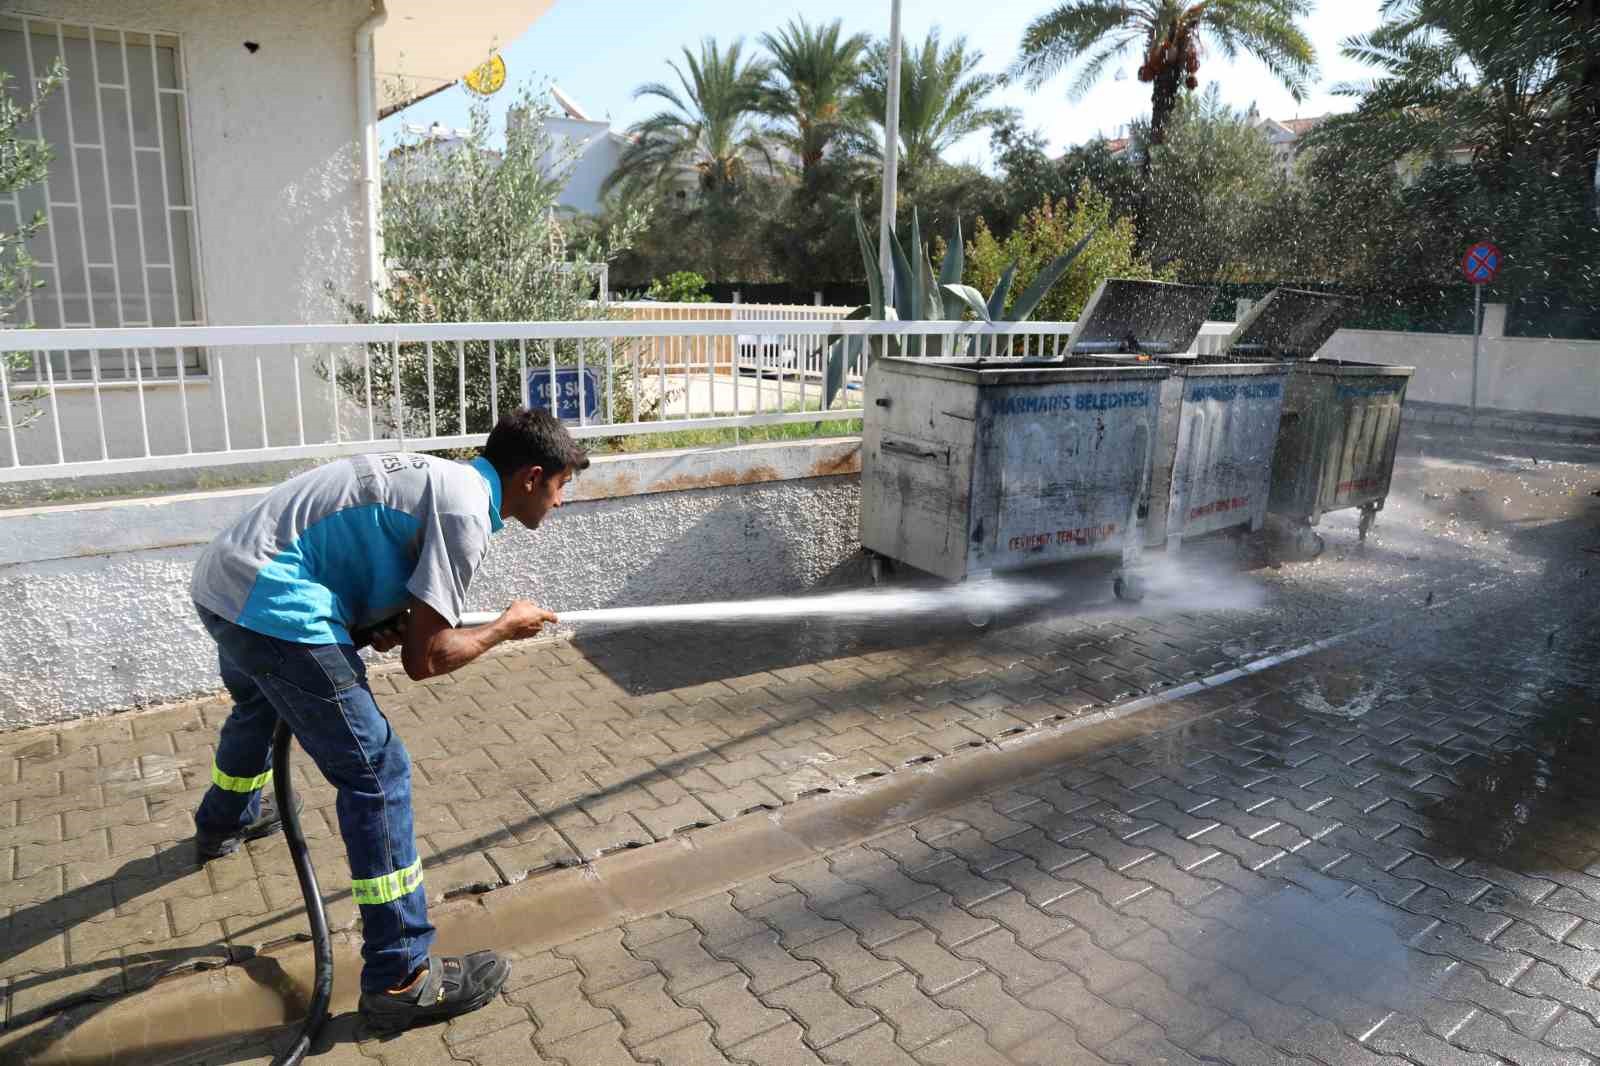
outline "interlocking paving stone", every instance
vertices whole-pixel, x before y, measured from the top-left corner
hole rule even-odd
[[[612,1010],[624,1024],[623,1041],[631,1047],[639,1046],[700,1022],[703,1018],[698,1012],[678,1006],[665,992],[666,981],[661,975],[646,976],[589,997],[596,1006]]]
[[[1069,1025],[1075,1040],[1086,1048],[1099,1049],[1142,1023],[1142,1018],[1137,1014],[1117,1007],[1089,990],[1078,976],[1070,974],[1034,990],[1021,998],[1027,1006],[1052,1013]]]
[[[1588,1055],[1548,1046],[1516,1032],[1497,1019],[1485,1014],[1475,1017],[1455,1035],[1454,1042],[1470,1050],[1486,1052],[1518,1066],[1570,1066],[1575,1063],[1594,1062]]]
[[[995,1048],[1004,1051],[1055,1027],[1058,1019],[1047,1012],[1030,1007],[1006,991],[998,975],[985,973],[933,997],[942,1006],[959,1011],[973,1020],[981,1029],[988,1043]]]
[[[913,974],[900,972],[874,985],[859,990],[850,997],[854,1002],[874,1010],[885,1019],[890,1027],[894,1041],[906,1051],[914,1051],[928,1043],[968,1024],[968,1018],[959,1012],[940,1006],[922,990]]]
[[[575,972],[548,979],[505,994],[510,1001],[531,1011],[538,1026],[538,1037],[541,1044],[547,1047],[566,1038],[617,1021],[614,1014],[596,1007],[586,999],[581,989],[582,975]]]
[[[637,1062],[622,1041],[622,1026],[613,1021],[571,1035],[559,1036],[542,1028],[536,1034],[535,1041],[549,1058],[567,1063],[585,1063],[594,1066],[626,1066]]]
[[[750,977],[750,989],[759,996],[817,973],[819,968],[812,962],[797,959],[780,946],[776,933],[766,932],[729,945],[712,948],[713,953],[736,964]]]
[[[810,1046],[820,1050],[837,1041],[868,1028],[880,1020],[873,1012],[855,1006],[837,992],[828,974],[820,973],[760,995],[767,1005],[786,1011],[798,1020],[804,1031],[804,1040]]]
[[[602,931],[561,946],[557,950],[557,955],[575,962],[582,975],[582,986],[585,993],[592,995],[656,973],[655,967],[649,962],[638,958],[625,947],[623,929],[616,928]]]
[[[658,968],[667,978],[667,990],[680,1000],[687,993],[702,986],[738,973],[737,967],[730,962],[713,957],[703,946],[699,932],[690,928],[673,935],[640,943],[625,939],[625,943],[634,954]]]
[[[768,927],[756,920],[748,917],[734,906],[730,894],[721,893],[676,908],[670,913],[693,923],[702,932],[704,945],[715,953],[716,946],[734,943],[756,935],[769,933]]]
[[[872,954],[861,944],[853,932],[847,930],[791,950],[795,957],[815,962],[832,977],[836,990],[848,994],[876,983],[899,971],[899,965]]]
[[[811,908],[806,897],[802,893],[794,892],[748,911],[749,916],[760,920],[778,932],[784,947],[792,950],[846,929],[842,923],[826,917]]]
[[[1563,701],[1593,689],[1596,626],[1579,624],[1560,668],[1528,667],[1514,643],[1548,631],[1529,622],[1489,641],[1426,634],[1400,648],[1376,639],[1200,695],[1252,700],[1169,734],[1142,737],[1133,718],[1118,741],[1007,790],[757,882],[519,961],[516,986],[493,1008],[402,1045],[361,1044],[368,1058],[449,1061],[428,1040],[480,1063],[504,1061],[496,1036],[531,1062],[873,1062],[1095,1061],[1366,1062],[1588,1061],[1600,1012],[1600,880],[1593,826],[1564,816],[1579,780],[1552,776],[1558,803],[1535,811],[1518,852],[1482,849],[1517,797],[1519,760],[1535,756]],[[1003,726],[1001,716],[1048,720],[1041,694],[1126,677],[1175,658],[1160,645],[1220,630],[1221,623],[1127,621],[996,631],[938,659],[890,650],[790,670],[722,669],[720,682],[685,670],[676,691],[629,694],[623,656],[600,667],[575,646],[516,651],[458,679],[421,687],[375,677],[418,760],[418,794],[444,813],[421,825],[430,880],[511,876],[519,861],[472,867],[471,842],[538,853],[555,831],[589,854],[608,836],[665,837],[684,819],[726,819],[799,788],[777,760],[801,748],[859,759],[852,772]],[[94,745],[57,730],[29,756],[0,764],[6,956],[0,963],[11,1011],[48,1007],[50,976],[79,991],[150,971],[156,940],[190,949],[289,894],[279,842],[258,842],[236,862],[213,865],[203,894],[181,843],[203,772],[174,794],[125,792],[152,758],[199,759],[221,709],[207,706],[202,730],[192,708],[109,724]],[[1309,710],[1296,693],[1354,663],[1357,676],[1393,679],[1394,699],[1357,718]],[[1182,655],[1229,643],[1247,657],[1275,638],[1259,624]],[[123,878],[125,899],[92,888],[132,861],[148,862],[151,876]],[[314,820],[320,855],[341,866],[331,823]],[[1461,654],[1480,664],[1471,686],[1456,677]],[[113,968],[72,973],[81,953]],[[1060,669],[1090,669],[1100,680],[1062,678]],[[319,813],[332,798],[306,778]]]
[[[677,995],[677,999],[685,1005],[699,1010],[713,1025],[713,1040],[721,1047],[726,1049],[787,1023],[789,1016],[762,1003],[749,988],[749,979],[740,972]]]

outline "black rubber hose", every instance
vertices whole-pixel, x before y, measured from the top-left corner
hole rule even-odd
[[[289,765],[289,751],[292,734],[281,717],[274,732],[272,762],[276,803],[282,819],[286,841],[299,881],[311,929],[315,973],[312,998],[300,1031],[291,1047],[274,1060],[274,1066],[297,1066],[307,1053],[328,1017],[333,983],[333,963],[331,941],[325,910],[307,844],[295,805]]]

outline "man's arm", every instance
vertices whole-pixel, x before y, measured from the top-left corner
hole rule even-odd
[[[406,674],[414,681],[450,673],[471,662],[498,644],[510,640],[526,639],[537,635],[545,625],[557,621],[556,615],[524,600],[513,601],[495,621],[487,625],[457,629],[427,603],[413,597],[402,641],[402,661]]]

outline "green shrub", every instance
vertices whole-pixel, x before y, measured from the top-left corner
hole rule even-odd
[[[1010,292],[1024,293],[1042,268],[1089,236],[1088,243],[1057,283],[1048,291],[1032,313],[1035,321],[1075,321],[1100,280],[1110,277],[1173,280],[1175,265],[1158,272],[1136,253],[1134,225],[1130,217],[1111,219],[1111,200],[1088,184],[1082,185],[1075,206],[1065,201],[1043,203],[1026,214],[1005,241],[998,240],[981,217],[973,237],[966,247],[964,280],[979,291],[991,291],[1011,264],[1017,264]]]

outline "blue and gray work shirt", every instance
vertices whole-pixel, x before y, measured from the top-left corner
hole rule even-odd
[[[368,454],[330,463],[293,478],[274,489],[207,547],[194,569],[190,593],[197,604],[242,627],[282,640],[307,644],[352,643],[349,631],[371,626],[400,612],[413,596],[431,607],[453,626],[459,623],[470,581],[485,556],[491,534],[501,529],[501,480],[491,464],[480,456],[468,465],[418,454]]]

